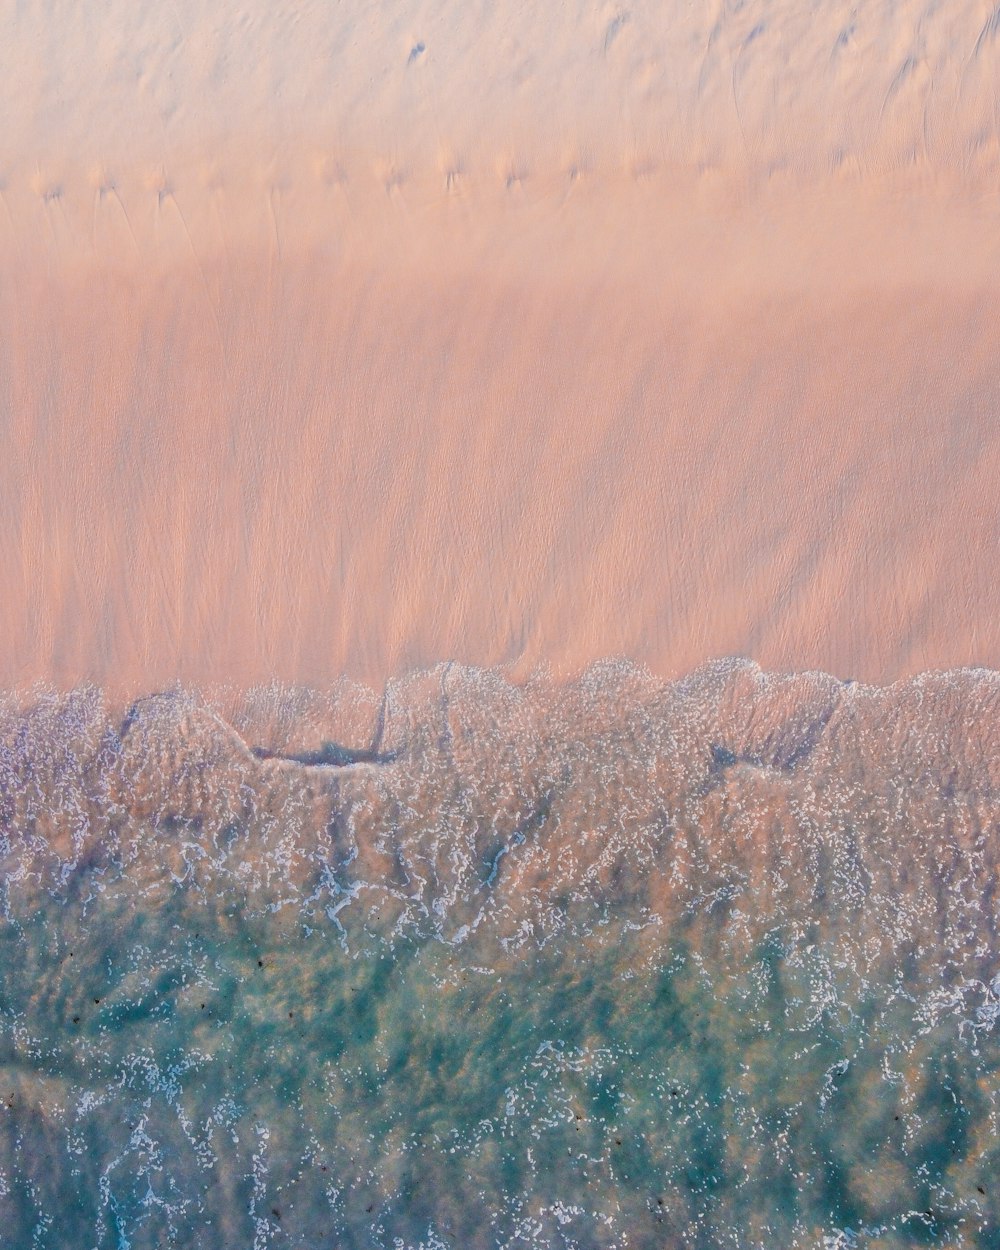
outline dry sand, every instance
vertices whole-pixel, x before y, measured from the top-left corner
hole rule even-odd
[[[152,12],[119,3],[93,8],[6,4],[0,30],[0,684],[99,682],[126,695],[181,681],[328,683],[344,672],[371,682],[443,659],[569,673],[602,656],[625,654],[670,677],[716,655],[745,654],[765,665],[886,681],[931,667],[1000,663],[998,578],[1000,186],[997,99],[1000,17],[982,5],[799,4],[571,6],[169,4]]]

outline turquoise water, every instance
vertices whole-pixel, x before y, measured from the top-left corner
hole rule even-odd
[[[875,1247],[1000,1245],[1000,961],[996,933],[996,680],[976,674],[892,694],[773,683],[740,666],[710,672],[680,690],[611,670],[568,692],[515,692],[485,674],[452,674],[444,705],[437,678],[399,690],[388,717],[399,751],[386,765],[330,770],[255,760],[225,723],[191,695],[155,701],[122,726],[94,692],[8,708],[3,743],[4,845],[0,977],[0,1244],[13,1247]],[[246,735],[254,716],[231,715]]]

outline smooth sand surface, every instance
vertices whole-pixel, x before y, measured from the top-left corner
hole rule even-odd
[[[30,3],[3,8],[0,89],[0,684],[99,682],[127,694],[181,681],[330,683],[342,672],[372,682],[444,659],[570,673],[603,656],[624,654],[672,677],[715,655],[746,654],[770,669],[817,669],[882,682],[932,667],[1000,664],[998,577],[1000,194],[995,92],[1000,20],[982,5],[763,5],[518,6],[169,4],[151,14],[116,4],[96,16]]]

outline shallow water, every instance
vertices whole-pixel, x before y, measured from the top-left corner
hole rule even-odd
[[[930,676],[880,691],[820,676],[767,677],[750,664],[725,663],[668,686],[627,665],[595,667],[576,684],[511,686],[498,674],[447,666],[394,683],[383,698],[347,683],[329,694],[273,688],[236,695],[177,691],[138,703],[123,717],[95,690],[10,696],[0,718],[3,848],[0,983],[0,1221],[6,1246],[47,1247],[871,1247],[1000,1245],[1000,972],[996,904],[1000,775],[1000,677],[980,670]],[[319,768],[252,754],[321,754],[325,742],[370,749],[375,761]]]

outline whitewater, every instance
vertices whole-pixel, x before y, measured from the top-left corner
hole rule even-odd
[[[884,688],[818,675],[770,676],[748,661],[724,661],[669,684],[624,661],[593,666],[573,683],[442,664],[376,690],[345,681],[325,692],[271,685],[247,691],[171,689],[119,709],[96,687],[11,693],[1,713],[0,1211],[5,1245],[24,1247],[515,1247],[987,1247],[997,1245],[1000,975],[995,894],[999,853],[1000,677],[987,669],[928,674]]]

